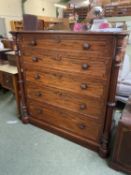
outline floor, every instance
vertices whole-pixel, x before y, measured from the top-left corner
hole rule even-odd
[[[123,173],[118,172],[110,168],[105,160],[99,157],[96,153],[74,143],[50,133],[29,124],[25,125],[21,123],[16,114],[16,106],[14,98],[12,94],[8,92],[4,94],[0,91],[0,175],[122,175]]]

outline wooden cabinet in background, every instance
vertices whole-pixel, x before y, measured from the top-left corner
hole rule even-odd
[[[18,71],[16,66],[12,66],[8,64],[4,64],[6,65],[0,65],[0,85],[4,88],[8,90],[9,90],[14,93],[16,100],[17,106],[17,110],[20,115],[20,100],[19,96],[20,98],[19,92],[18,77]]]
[[[131,16],[131,2],[128,4],[118,4],[120,3],[116,4],[110,4],[106,5],[102,8],[104,8],[104,16],[107,17],[111,17],[115,16],[113,17],[118,16]]]
[[[110,165],[113,168],[119,171],[123,171],[127,173],[131,173],[131,97],[130,97],[122,114],[121,119],[119,122],[117,129],[117,131],[116,135],[114,148],[113,153],[112,159]]]
[[[52,32],[46,31],[26,32],[22,32],[12,33],[16,39],[16,41],[20,50],[18,57],[19,69],[19,77],[21,96],[21,102],[22,120],[25,124],[29,122],[40,127],[74,141],[82,145],[90,148],[100,153],[101,156],[107,156],[109,150],[108,145],[110,140],[109,136],[112,122],[112,116],[113,108],[115,105],[115,96],[118,73],[120,64],[123,58],[124,47],[123,42],[127,35],[127,32],[119,33],[108,33],[84,32],[78,33],[61,31]]]
[[[80,8],[69,8],[64,10],[63,13],[63,17],[65,18],[69,18],[70,14],[75,15],[75,13],[77,13],[79,17],[79,20],[83,20],[86,19],[87,15],[88,11],[89,13],[90,7],[82,7]]]
[[[23,30],[23,21],[22,20],[18,21],[12,21],[14,20],[10,21],[11,31],[19,31]]]

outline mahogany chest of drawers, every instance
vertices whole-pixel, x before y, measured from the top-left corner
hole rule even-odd
[[[23,31],[25,32],[16,32],[12,33],[15,38],[18,50],[17,51],[18,59],[19,77],[20,89],[21,87],[22,121],[25,123],[29,122],[40,127],[74,141],[82,145],[90,148],[100,153],[101,156],[106,156],[108,152],[109,135],[111,126],[113,108],[115,105],[115,93],[119,67],[123,57],[125,43],[125,39],[128,33],[98,33],[88,32],[84,33],[64,32],[54,31],[56,32],[43,31],[29,32]]]

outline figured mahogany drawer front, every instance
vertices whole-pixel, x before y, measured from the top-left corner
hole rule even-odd
[[[9,89],[13,89],[13,84],[12,75],[10,73],[2,72],[2,83],[3,87],[5,87]]]
[[[67,131],[72,132],[79,135],[80,136],[91,139],[97,141],[99,140],[100,135],[100,131],[101,125],[88,118],[73,112],[67,110],[63,110],[59,108],[55,108],[50,105],[45,104],[43,103],[42,105],[36,102],[32,103],[32,102],[30,103],[29,104],[29,111],[30,117],[36,118],[37,120],[48,123],[57,127],[63,129]],[[33,101],[33,99],[31,100]]]
[[[52,105],[56,106],[76,112],[87,115],[89,115],[94,118],[98,118],[102,117],[102,110],[103,104],[101,100],[93,100],[93,99],[88,97],[88,98],[77,95],[71,92],[65,91],[58,89],[44,86],[40,87],[41,86],[37,87],[31,83],[26,83],[27,85],[26,89],[27,91],[27,97],[38,101],[43,103],[44,102],[48,104],[52,104]]]
[[[54,71],[46,69],[47,70],[42,70],[43,72],[38,71],[34,70],[31,71],[29,70],[26,71],[26,81],[30,81],[34,83],[37,87],[40,85],[45,85],[61,89],[70,91],[71,92],[76,93],[80,95],[84,95],[90,96],[96,98],[103,99],[106,87],[106,83],[98,80],[94,80],[90,78],[85,75],[82,76],[73,74],[69,74],[59,71]]]
[[[77,73],[85,74],[88,76],[94,77],[106,80],[108,75],[109,75],[111,64],[112,63],[110,59],[99,58],[85,57],[84,57],[80,59],[79,58],[74,56],[70,57],[67,57],[63,55],[55,54],[57,55],[47,56],[40,56],[36,54],[35,55],[29,56],[24,56],[22,57],[24,61],[24,66],[28,68],[31,67],[31,68],[36,67],[40,70],[41,69],[47,68],[65,71]],[[32,64],[30,65],[26,64],[28,63]]]
[[[91,36],[86,36],[82,35],[78,37],[78,35],[67,35],[51,36],[51,34],[47,36],[45,34],[44,36],[38,35],[33,36],[31,35],[25,36],[19,40],[21,40],[21,48],[25,47],[30,48],[38,48],[54,50],[67,50],[68,52],[73,51],[77,52],[78,51],[82,51],[85,53],[90,53],[95,52],[100,53],[102,50],[102,54],[105,55],[110,55],[111,53],[112,47],[111,42],[112,44],[112,37],[108,36],[104,37],[96,36],[97,37]]]

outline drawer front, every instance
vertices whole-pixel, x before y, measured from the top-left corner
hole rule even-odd
[[[47,70],[43,70],[43,72],[38,71],[34,70],[31,71],[29,70],[26,71],[26,81],[30,81],[35,83],[37,86],[41,85],[45,85],[69,91],[82,95],[85,95],[90,96],[96,98],[103,99],[106,87],[106,83],[101,81],[91,79],[88,77],[84,75],[83,76],[71,74],[64,73],[64,72],[48,70],[46,69]]]
[[[86,117],[82,117],[84,116],[65,110],[61,110],[60,108],[53,107],[46,104],[42,104],[42,105],[36,102],[30,103],[29,101],[29,116],[39,120],[40,121],[48,123],[57,127],[63,129],[67,131],[72,132],[80,136],[91,139],[97,141],[100,139],[100,131],[102,127],[100,124],[98,124],[94,121]]]
[[[36,85],[30,84],[32,83],[27,83],[27,88],[26,86],[27,93],[27,97],[38,101],[43,103],[44,102],[48,104],[52,104],[52,105],[60,107],[66,109],[83,114],[88,115],[94,118],[100,119],[102,118],[103,108],[103,102],[102,104],[101,100],[94,100],[91,98],[83,96],[83,97],[67,91],[65,91],[58,89],[44,86],[40,87],[40,86],[36,88]]]
[[[49,55],[49,53],[48,53],[44,55],[37,54],[34,52],[35,53],[31,55],[33,56],[22,56],[25,68],[34,67],[34,68],[36,67],[39,69],[49,68],[59,70],[77,73],[85,74],[88,76],[90,76],[101,79],[106,80],[108,75],[109,75],[111,66],[112,60],[108,58],[99,58],[87,57],[83,56],[79,57],[78,55],[74,56],[71,56],[66,54],[64,55],[60,53],[59,54]],[[29,62],[32,65],[28,65]]]
[[[42,35],[32,35],[34,36],[27,34],[29,35],[23,35],[23,38],[22,35],[20,39],[21,41],[21,48],[27,47],[28,48],[38,48],[54,50],[64,50],[78,52],[76,51],[81,51],[85,53],[90,53],[95,52],[100,53],[105,56],[110,55],[112,51],[112,43],[113,41],[111,36],[103,36],[105,35],[99,36],[94,36],[96,37],[89,35],[91,36],[83,35],[59,35],[61,34],[57,35],[46,34],[41,36]]]
[[[8,73],[4,72],[2,74],[2,86],[8,89],[12,89],[11,90],[13,89],[13,84],[12,75]]]

